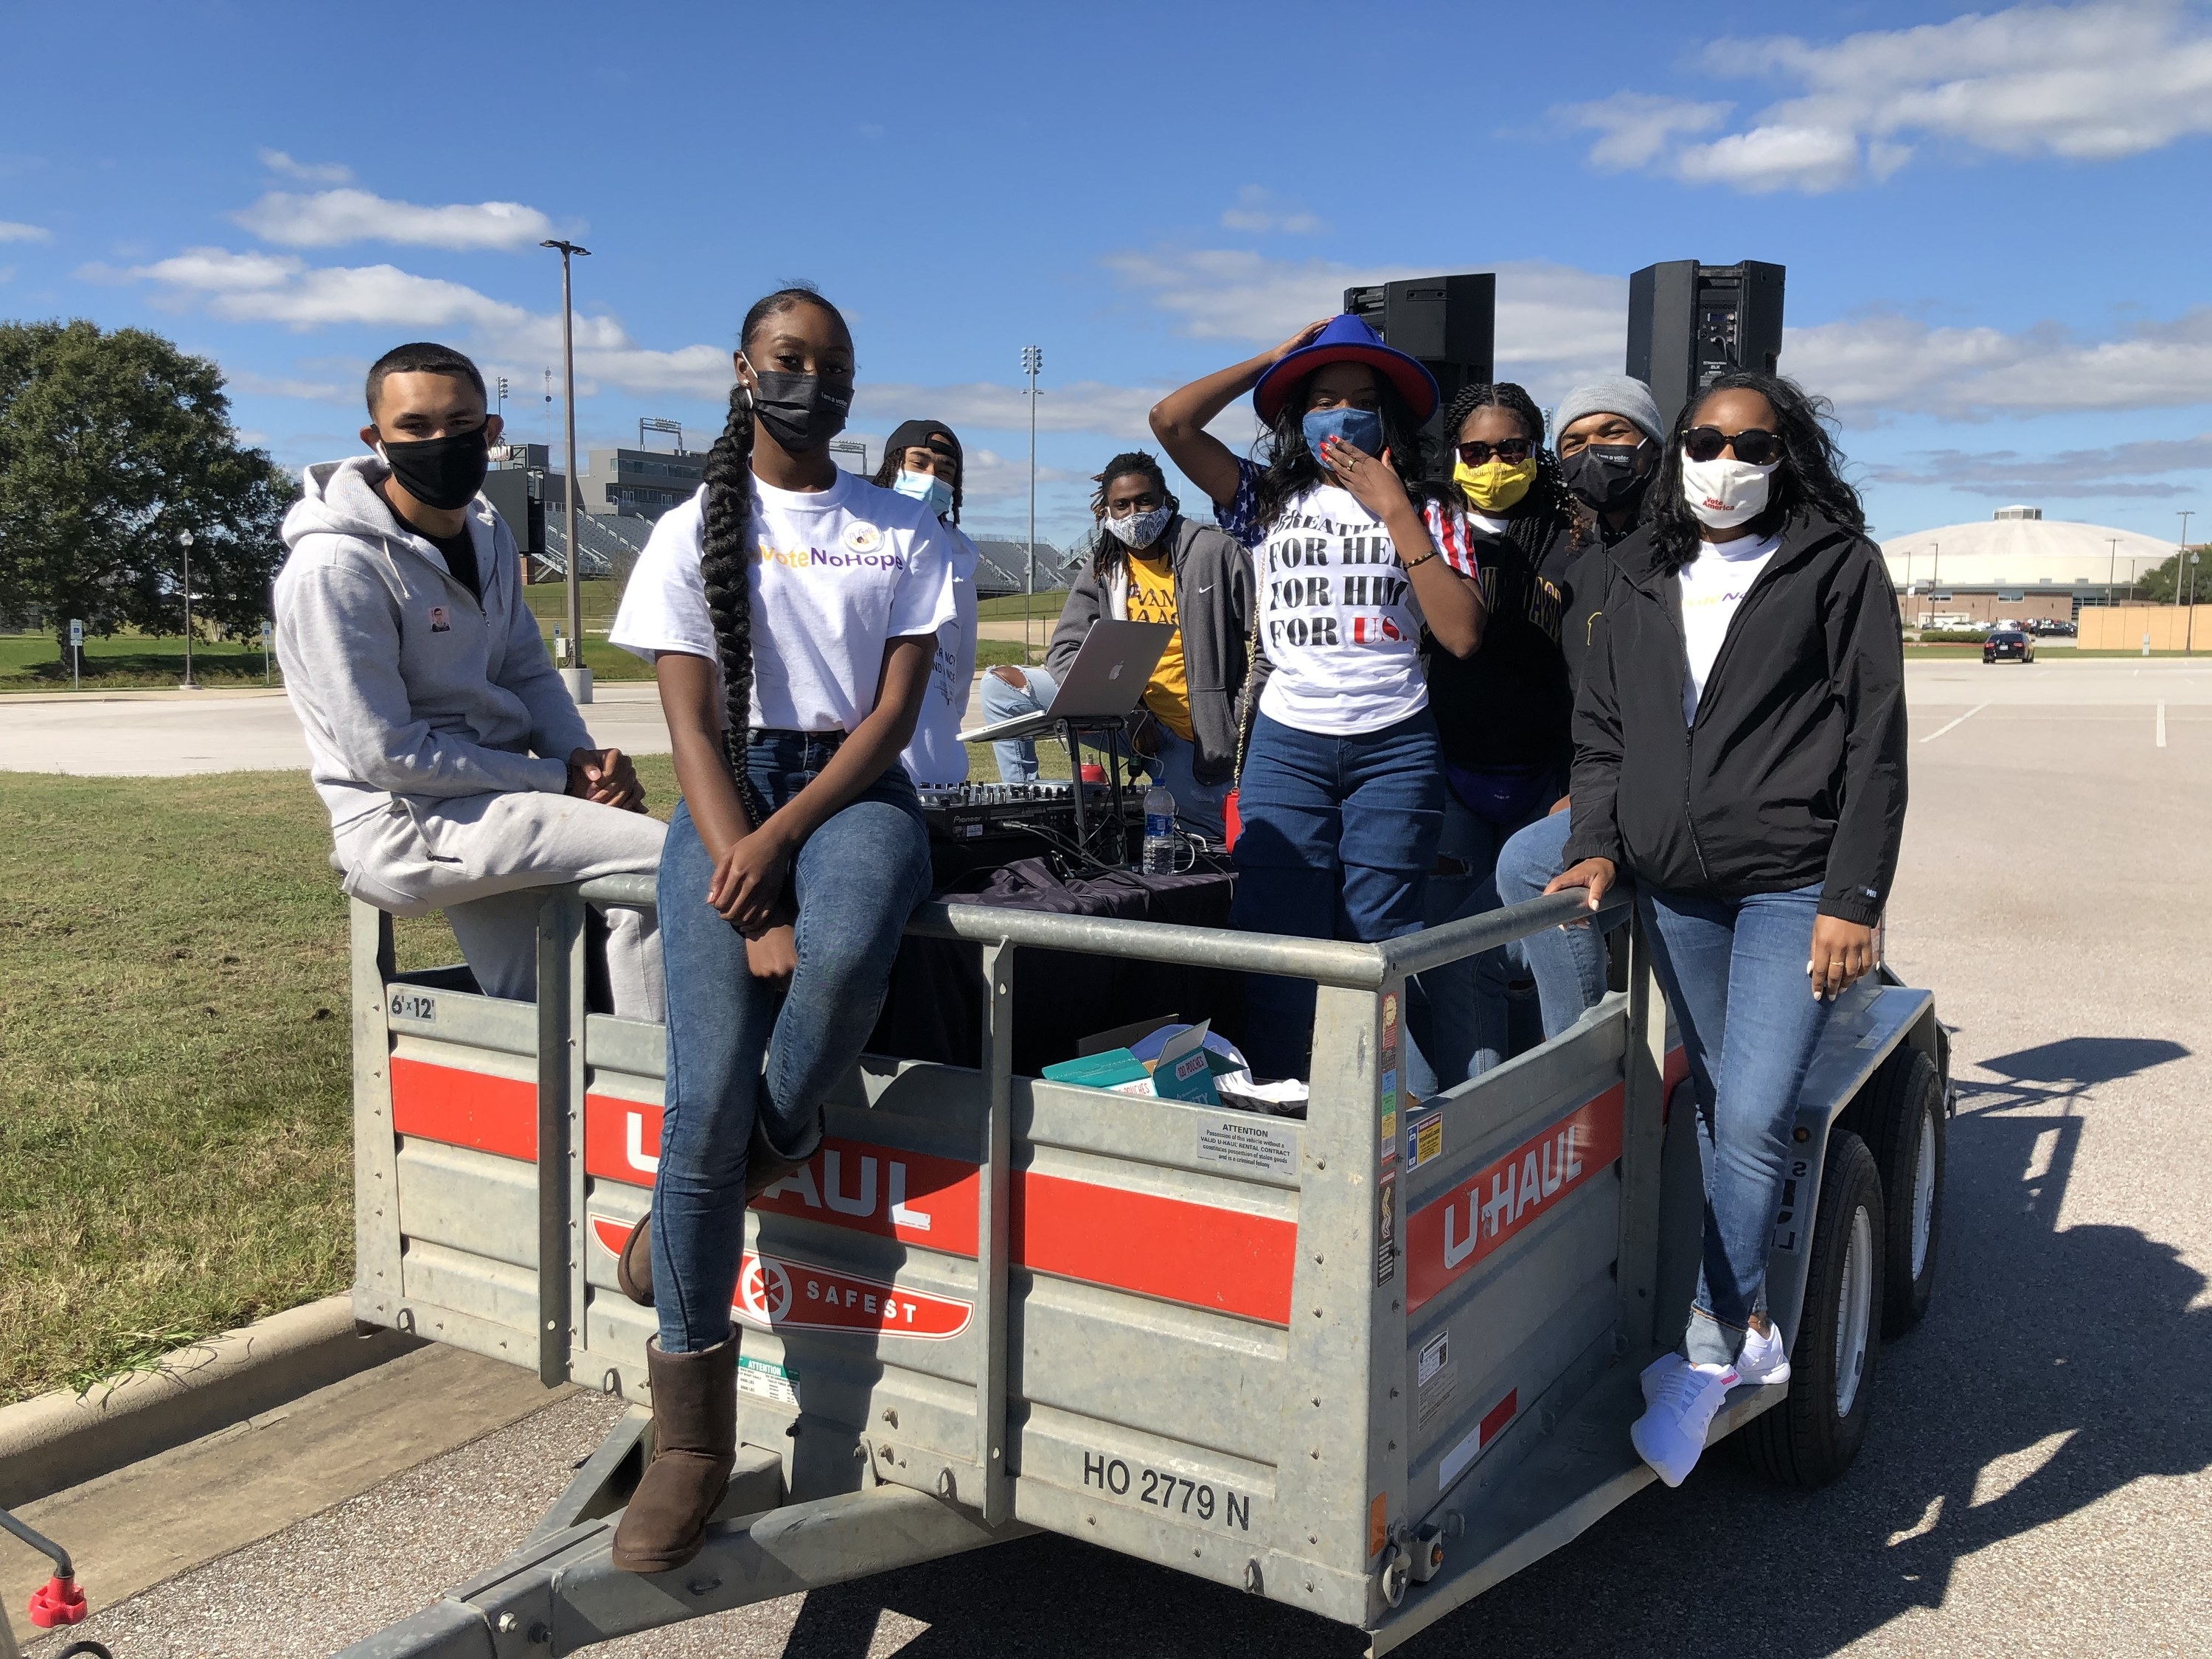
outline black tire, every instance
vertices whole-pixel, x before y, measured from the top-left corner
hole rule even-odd
[[[1815,1489],[1832,1482],[1848,1469],[1863,1442],[1871,1407],[1880,1344],[1884,1237],[1882,1191],[1873,1157],[1857,1135],[1838,1126],[1831,1135],[1821,1182],[1804,1302],[1790,1358],[1791,1375],[1787,1399],[1749,1423],[1739,1436],[1753,1468],[1778,1484]],[[1855,1282],[1854,1317],[1845,1329],[1846,1287]]]
[[[1948,1157],[1948,1123],[1941,1077],[1934,1062],[1917,1048],[1900,1048],[1884,1062],[1844,1115],[1842,1123],[1864,1139],[1879,1170],[1887,1212],[1883,1335],[1893,1339],[1907,1334],[1922,1321],[1932,1299],[1942,1231],[1942,1197]]]

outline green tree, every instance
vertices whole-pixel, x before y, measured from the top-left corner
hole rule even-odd
[[[2192,598],[2191,574],[2179,553],[2152,570],[2143,573],[2136,586],[2137,596],[2144,602],[2163,605],[2178,604]],[[2190,555],[2201,559],[2194,568],[2193,603],[2212,603],[2212,557],[2203,557],[2207,549],[2202,544],[2187,550]]]
[[[297,488],[263,451],[240,443],[217,366],[151,332],[127,328],[106,332],[83,320],[0,324],[0,617],[23,617],[36,611],[62,639],[72,617],[101,636],[131,626],[155,635],[183,631],[179,532],[190,528],[194,621],[250,630],[268,613],[270,586],[282,556],[277,528]]]

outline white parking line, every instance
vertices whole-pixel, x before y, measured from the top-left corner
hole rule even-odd
[[[1919,740],[1923,743],[1932,742],[1989,707],[1989,703],[1985,702],[1969,710],[1936,732]]]
[[[2166,744],[2166,705],[2162,701],[2156,704],[2156,746],[2165,748]]]

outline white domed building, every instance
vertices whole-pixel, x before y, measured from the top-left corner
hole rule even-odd
[[[2173,556],[2175,545],[2135,532],[2080,522],[2046,520],[2038,506],[1999,507],[1990,520],[1952,525],[1884,539],[1881,545],[1907,627],[1989,623],[1998,620],[2073,619],[2082,604],[2125,603],[2137,577]]]

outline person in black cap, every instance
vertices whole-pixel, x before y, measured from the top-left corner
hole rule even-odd
[[[873,483],[924,503],[941,523],[952,575],[957,616],[940,627],[929,688],[911,740],[901,757],[903,766],[918,787],[950,787],[967,781],[969,757],[958,735],[975,679],[978,614],[975,575],[981,551],[958,525],[965,455],[957,436],[945,422],[909,419],[890,434]]]
[[[1277,348],[1174,392],[1151,411],[1152,428],[1181,469],[1214,501],[1222,528],[1253,550],[1259,584],[1254,659],[1236,806],[1241,830],[1232,850],[1239,875],[1231,926],[1296,936],[1380,941],[1418,930],[1442,816],[1443,764],[1418,650],[1425,630],[1449,652],[1464,656],[1480,644],[1485,617],[1462,517],[1423,488],[1420,425],[1437,407],[1437,386],[1426,368],[1349,313],[1310,325]],[[1304,1074],[1313,1021],[1310,983],[1255,975],[1247,985],[1246,1051],[1256,1072],[1279,1078]],[[1204,428],[1248,389],[1266,433],[1259,461],[1238,458]],[[1409,1090],[1419,1095],[1434,1087],[1416,1053],[1407,1056]]]

